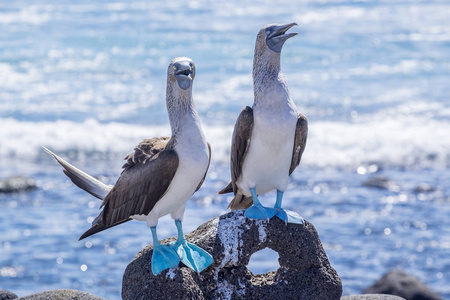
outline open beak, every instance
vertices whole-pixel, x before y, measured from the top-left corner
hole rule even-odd
[[[295,23],[288,23],[290,24],[277,25],[273,25],[267,28],[266,29],[266,35],[267,33],[266,42],[267,46],[273,51],[279,53],[280,53],[285,41],[290,38],[298,34],[298,33],[295,32],[286,34],[287,30],[288,30],[292,27],[298,25]]]

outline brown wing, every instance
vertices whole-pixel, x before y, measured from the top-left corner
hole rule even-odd
[[[250,145],[250,139],[252,131],[253,125],[253,109],[247,106],[241,112],[237,120],[234,128],[232,140],[231,155],[231,174],[232,180],[230,184],[218,193],[221,194],[232,192],[237,193],[237,189],[236,182],[241,174],[242,170],[242,166]]]
[[[301,160],[301,158],[306,146],[308,129],[308,122],[305,116],[301,114],[299,114],[297,123],[296,127],[294,145],[293,154],[290,168],[289,173],[290,176],[291,174],[299,164]]]
[[[210,165],[211,157],[211,147],[209,143],[207,142],[208,147],[209,151],[209,160],[208,165],[203,178],[202,179],[197,188],[195,191],[195,192],[199,190],[203,183],[206,177],[206,175],[208,171]]]
[[[143,140],[139,145],[135,147],[134,152],[128,155],[124,158],[126,162],[123,166],[124,170],[139,163],[143,163],[152,157],[165,149],[170,139],[169,137],[154,137],[156,138],[147,139]]]
[[[112,189],[102,202],[103,209],[99,216],[94,220],[92,227],[81,236],[80,240],[99,232],[130,220],[132,215],[146,215],[152,210],[154,206],[165,194],[177,170],[179,161],[176,152],[168,146],[164,149],[149,157],[146,153],[152,153],[152,147],[142,151],[141,143],[136,149],[134,153],[127,157],[128,160],[120,177]],[[167,140],[161,141],[160,139],[155,145],[162,145],[158,142],[164,142],[167,146]],[[128,163],[131,155],[139,159],[131,159],[132,163]]]

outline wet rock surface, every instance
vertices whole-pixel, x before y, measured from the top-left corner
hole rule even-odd
[[[106,299],[89,293],[75,290],[67,289],[60,290],[54,290],[42,292],[23,297],[19,298],[21,300],[50,300],[48,299],[55,300],[106,300]]]
[[[440,296],[430,289],[423,283],[419,279],[400,270],[393,270],[382,276],[377,282],[376,282],[370,287],[366,289],[363,293],[366,294],[385,294],[396,295],[402,297],[407,300],[443,300]]]
[[[334,299],[340,299],[342,292],[341,282],[335,270],[331,267],[314,226],[307,221],[304,225],[286,224],[276,217],[268,221],[245,219],[243,210],[237,210],[208,221],[186,236],[187,241],[194,243],[209,252],[215,259],[214,263],[199,274],[181,264],[178,268],[166,270],[155,277],[151,271],[152,244],[144,248],[127,267],[123,277],[122,295],[123,299],[306,299]],[[252,254],[267,247],[279,253],[280,268],[276,271],[255,275],[246,268]],[[160,242],[166,244],[176,239],[170,238]]]

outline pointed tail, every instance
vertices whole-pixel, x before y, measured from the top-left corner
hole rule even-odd
[[[54,157],[59,164],[63,167],[63,172],[70,178],[72,182],[80,188],[84,190],[94,196],[102,200],[109,192],[113,186],[107,185],[75,167],[64,160],[60,157],[55,154],[45,147],[43,146],[41,147],[49,154]]]

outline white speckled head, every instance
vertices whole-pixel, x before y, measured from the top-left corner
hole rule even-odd
[[[192,84],[195,76],[195,65],[192,59],[185,57],[177,57],[172,60],[168,67],[167,78],[168,84],[172,85],[176,81],[179,88],[185,90],[192,88]]]
[[[261,28],[257,36],[256,45],[255,49],[257,48],[262,50],[267,48],[276,53],[280,53],[285,41],[294,36],[298,33],[292,33],[286,34],[286,31],[298,24],[294,23],[289,23],[287,24],[270,24],[265,26]]]
[[[280,68],[280,56],[281,50],[286,40],[298,34],[296,33],[292,33],[286,34],[286,31],[298,24],[294,23],[290,23],[288,24],[269,24],[260,29],[257,36],[255,47],[253,69],[253,75],[254,79],[260,74],[272,71],[277,74]]]

